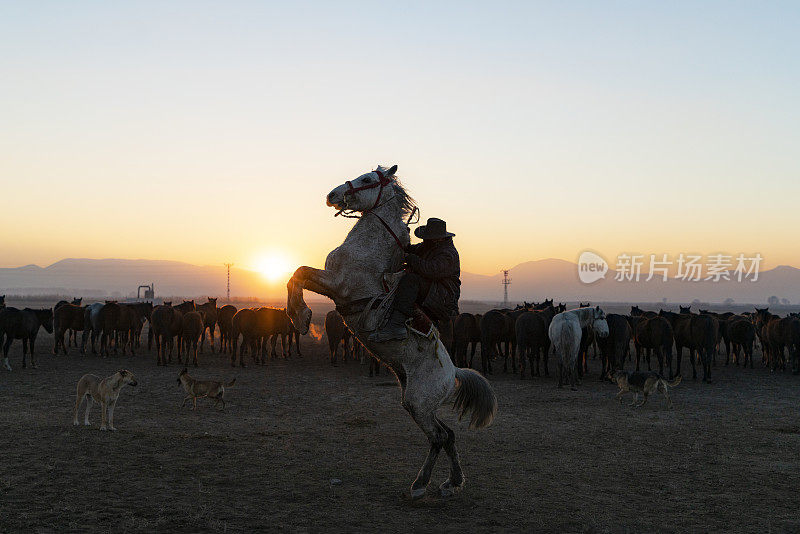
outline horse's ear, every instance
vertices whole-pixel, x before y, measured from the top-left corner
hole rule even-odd
[[[386,171],[386,175],[389,176],[394,176],[398,168],[397,164],[392,166]]]

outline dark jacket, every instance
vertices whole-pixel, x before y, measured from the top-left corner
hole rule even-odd
[[[441,240],[421,243],[409,246],[407,250],[406,261],[410,270],[430,282],[430,288],[421,306],[437,320],[458,315],[458,302],[460,295],[460,265],[459,256],[451,238]]]

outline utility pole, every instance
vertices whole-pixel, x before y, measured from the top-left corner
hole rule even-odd
[[[502,283],[504,287],[504,307],[508,307],[509,302],[508,297],[508,287],[511,283],[511,279],[509,277],[509,270],[507,269],[502,270],[503,275],[503,279]]]
[[[226,299],[229,303],[230,299],[230,268],[235,264],[231,263],[224,263],[224,264],[227,268],[227,297]]]

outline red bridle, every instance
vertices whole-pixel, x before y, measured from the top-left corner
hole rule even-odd
[[[367,213],[376,208],[380,201],[384,187],[390,184],[392,180],[390,177],[386,177],[382,171],[376,169],[373,172],[377,174],[380,181],[355,188],[349,180],[345,182],[348,187],[348,191],[344,195],[352,194],[364,190],[372,189],[378,187],[380,187],[375,203],[371,208],[362,212],[363,213]]]
[[[348,187],[348,191],[344,195],[352,194],[364,190],[380,187],[376,200],[372,207],[366,210],[362,211],[362,215],[371,213],[377,217],[382,224],[392,236],[400,249],[404,250],[402,242],[385,220],[373,211],[379,205],[383,190],[387,186],[392,182],[392,178],[385,176],[382,171],[377,169],[371,172],[377,173],[379,178],[378,182],[367,184],[355,188],[349,180],[345,182]],[[343,213],[345,208],[336,213],[337,216],[343,214],[343,216],[348,217],[348,215]]]

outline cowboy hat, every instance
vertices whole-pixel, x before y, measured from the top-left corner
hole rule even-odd
[[[414,233],[418,238],[425,239],[442,239],[455,236],[455,234],[447,231],[446,226],[446,222],[437,218],[429,218],[426,224],[415,229]]]

